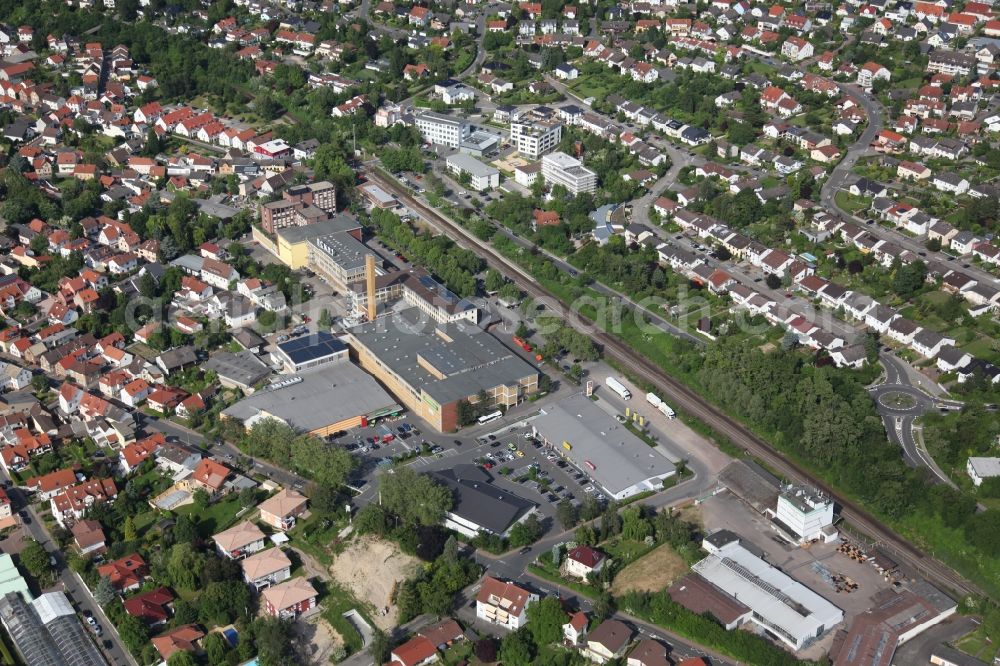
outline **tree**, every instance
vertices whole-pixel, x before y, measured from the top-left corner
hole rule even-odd
[[[506,635],[501,641],[500,654],[501,660],[505,666],[530,666],[533,662],[536,650],[530,631],[526,626]]]
[[[128,542],[135,541],[137,538],[137,532],[135,526],[133,517],[130,514],[125,520],[123,528],[123,534],[124,540]]]
[[[197,662],[194,656],[190,652],[183,650],[179,650],[171,654],[167,662],[167,666],[197,666]]]
[[[499,288],[498,297],[506,303],[516,303],[522,298],[523,293],[514,282],[507,282]]]
[[[228,646],[226,642],[222,637],[220,633],[214,632],[209,634],[202,640],[202,646],[205,650],[208,661],[211,666],[220,666],[225,663],[228,650]]]
[[[203,512],[208,506],[211,500],[211,497],[205,489],[199,488],[193,493],[192,497],[194,505],[199,513]]]
[[[140,655],[149,638],[149,632],[144,622],[137,617],[127,614],[122,609],[120,613],[121,618],[117,624],[117,630],[122,640],[133,655]]]
[[[166,562],[166,570],[174,586],[182,589],[191,590],[197,589],[199,580],[199,573],[201,569],[202,557],[190,543],[177,543],[171,549]]]
[[[451,534],[446,541],[441,556],[442,560],[446,563],[452,564],[458,562],[459,558],[459,547],[458,542],[454,534]]]
[[[251,601],[249,590],[242,580],[211,582],[204,590],[199,601],[199,618],[203,623],[217,625],[224,625],[246,615]]]
[[[794,330],[788,328],[783,337],[781,343],[781,347],[785,352],[795,348],[799,344],[799,340]]]
[[[25,566],[31,576],[39,580],[46,580],[51,572],[51,566],[48,553],[38,541],[31,539],[20,554],[20,558],[21,564]]]
[[[373,632],[370,647],[370,654],[376,665],[380,666],[388,662],[391,650],[388,637],[383,630],[376,628]]]
[[[242,488],[239,494],[239,500],[240,506],[246,508],[255,505],[257,493],[255,488],[251,487]]]
[[[557,506],[557,511],[556,516],[561,526],[566,530],[574,528],[579,520],[578,510],[576,506],[571,503],[568,499],[563,499]]]
[[[509,539],[511,547],[518,548],[535,542],[543,535],[543,528],[536,515],[532,513],[524,520],[516,524],[510,531]]]
[[[477,659],[484,663],[494,663],[497,659],[497,646],[494,638],[488,636],[476,641],[474,648],[474,653]]]
[[[386,510],[398,516],[406,523],[418,525],[437,525],[441,523],[445,514],[453,505],[454,499],[449,488],[436,482],[428,476],[416,473],[409,466],[394,470],[394,474],[383,474],[380,478],[380,493],[382,504]]]
[[[594,603],[592,607],[591,616],[591,626],[596,626],[612,615],[615,611],[613,598],[609,592],[604,591]]]
[[[562,626],[565,622],[566,614],[559,599],[554,596],[549,596],[529,605],[527,609],[528,627],[537,645],[542,646],[553,644],[561,640],[562,636]]]
[[[870,330],[865,332],[863,341],[863,345],[866,355],[866,359],[869,364],[874,364],[878,359],[878,355],[880,347],[880,341],[878,332]]]
[[[46,253],[49,248],[49,241],[47,236],[43,234],[38,234],[31,239],[29,246],[32,251],[35,255],[41,255]]]
[[[484,287],[488,293],[497,292],[506,284],[506,281],[502,274],[494,269],[490,269],[487,273],[484,280]]]
[[[765,279],[766,285],[771,289],[779,289],[782,284],[781,279],[776,275],[772,274],[768,274]]]
[[[37,393],[44,392],[48,387],[48,377],[44,374],[37,374],[32,377],[31,382],[33,390]]]
[[[901,265],[896,269],[893,280],[893,289],[898,296],[904,300],[909,300],[924,286],[927,269],[923,261],[916,261],[906,265]]]
[[[96,602],[103,607],[110,603],[115,597],[116,592],[108,576],[101,576],[93,593]]]
[[[368,504],[359,510],[353,520],[353,527],[361,534],[369,534],[384,535],[389,529],[389,522],[385,512],[382,508],[376,504]]]
[[[138,283],[138,288],[141,295],[146,298],[156,298],[158,291],[158,286],[156,281],[150,272],[144,272],[140,277]]]
[[[319,327],[323,329],[330,329],[333,325],[333,321],[328,309],[322,309],[317,321]]]
[[[621,514],[622,522],[622,526],[621,533],[623,538],[635,541],[643,541],[646,537],[651,535],[653,530],[652,526],[649,521],[643,516],[641,507],[636,505],[631,505],[622,510]]]

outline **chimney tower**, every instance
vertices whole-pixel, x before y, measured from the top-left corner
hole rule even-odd
[[[377,312],[376,295],[376,274],[375,257],[369,253],[366,257],[365,268],[367,296],[367,315],[369,321],[375,321]]]

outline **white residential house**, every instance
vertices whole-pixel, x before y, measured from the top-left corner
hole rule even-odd
[[[931,180],[932,185],[938,190],[956,195],[961,195],[967,192],[970,186],[969,181],[953,173],[941,173],[933,176]]]
[[[527,620],[526,610],[528,606],[538,600],[539,596],[512,583],[505,582],[487,575],[483,581],[476,598],[476,610],[477,618],[492,624],[496,624],[511,630],[516,630],[525,624]]]
[[[975,486],[980,486],[984,479],[1000,476],[1000,458],[994,457],[970,457],[967,462],[967,472]]]

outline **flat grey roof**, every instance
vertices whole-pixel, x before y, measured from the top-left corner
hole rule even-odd
[[[366,255],[376,256],[376,265],[381,264],[381,258],[348,232],[344,231],[310,239],[310,244],[319,251],[323,252],[329,259],[345,270],[356,270],[364,267]]]
[[[500,173],[496,168],[489,166],[470,156],[461,153],[457,153],[448,157],[447,161],[449,165],[453,165],[459,169],[475,177],[486,177]]]
[[[350,329],[350,335],[391,370],[417,391],[422,389],[439,404],[446,404],[501,385],[511,385],[526,377],[537,375],[537,370],[505,347],[495,338],[477,327],[460,323],[439,324],[423,315],[417,308],[411,307]],[[438,371],[434,375],[418,362],[418,358]]]
[[[390,194],[378,185],[374,183],[365,183],[359,187],[375,199],[381,204],[386,204],[395,202],[395,198]]]
[[[543,408],[540,416],[532,421],[534,428],[542,437],[586,471],[605,489],[614,495],[654,478],[672,474],[676,468],[664,455],[641,440],[598,404],[582,394],[578,393]]]
[[[280,228],[276,233],[290,243],[297,243],[339,232],[348,231],[360,228],[361,224],[354,218],[341,214],[336,214],[332,218],[309,225]]]
[[[262,389],[224,410],[223,415],[244,421],[273,416],[302,431],[313,431],[356,416],[372,416],[403,410],[390,395],[369,375],[347,360],[325,365],[298,375],[302,381],[274,389]]]
[[[244,350],[237,353],[223,352],[214,355],[204,364],[205,368],[215,371],[220,377],[245,386],[251,386],[263,379],[271,373],[270,368],[262,362],[251,352]]]

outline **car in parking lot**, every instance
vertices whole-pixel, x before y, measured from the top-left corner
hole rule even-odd
[[[590,494],[594,493],[596,489],[593,485],[588,485],[584,488],[584,492]]]
[[[434,446],[431,450],[432,453],[437,454],[443,453],[444,449],[440,446]]]

